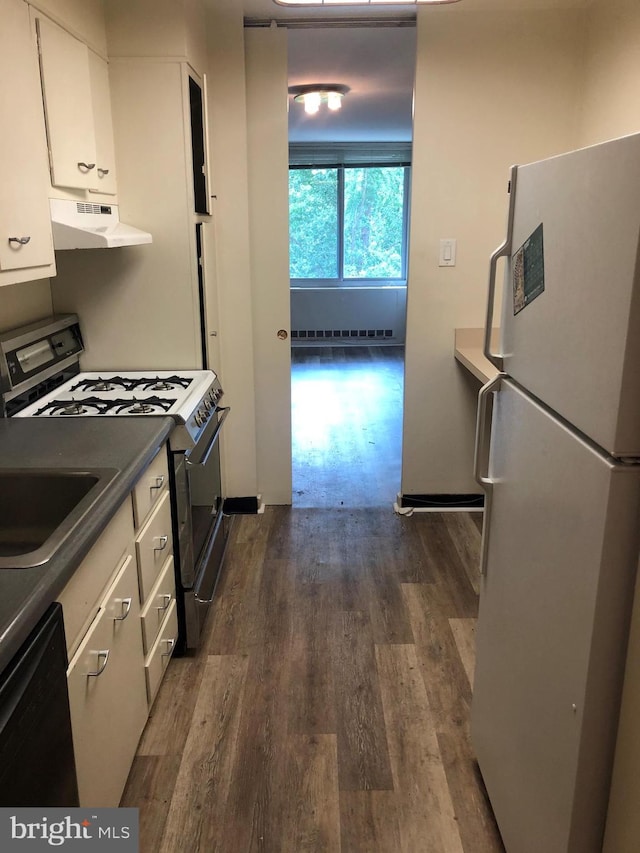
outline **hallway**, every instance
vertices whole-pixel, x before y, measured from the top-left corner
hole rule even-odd
[[[292,347],[292,426],[293,506],[314,508],[392,506],[400,489],[404,356],[404,347],[397,346],[297,347]]]

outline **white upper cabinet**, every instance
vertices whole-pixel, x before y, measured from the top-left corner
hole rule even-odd
[[[116,195],[116,178],[114,144],[108,68],[107,62],[91,50],[89,53],[89,64],[96,149],[96,167],[93,186],[89,189],[106,194]]]
[[[48,200],[48,178],[46,141],[42,109],[36,47],[31,32],[27,5],[21,0],[0,0],[1,24],[0,28],[0,115],[2,119],[2,131],[0,135],[0,285],[56,275]]]
[[[52,183],[57,186],[87,189],[94,187],[96,182],[95,173],[97,167],[88,47],[45,17],[38,17],[37,24],[44,100],[50,155]]]
[[[37,17],[36,22],[39,44],[43,91],[51,170],[51,183],[58,187],[80,189],[115,195],[116,189],[113,134],[108,71],[107,63],[83,43],[45,17]]]

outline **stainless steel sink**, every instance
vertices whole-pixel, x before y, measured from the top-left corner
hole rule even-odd
[[[100,496],[118,473],[116,469],[23,469],[0,469],[0,568],[29,568],[45,564],[68,537],[82,524]]]

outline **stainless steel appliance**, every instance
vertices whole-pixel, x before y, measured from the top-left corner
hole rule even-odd
[[[640,473],[640,134],[512,169],[508,237],[492,258],[484,354],[503,372],[480,392],[475,475],[487,492],[471,735],[478,761],[508,853],[595,853],[602,850],[639,548]],[[496,266],[500,257],[506,260],[500,351],[491,351]]]
[[[230,519],[224,515],[219,449],[220,431],[230,409],[219,406],[223,393],[219,379],[212,370],[173,370],[79,372],[79,355],[83,348],[78,319],[75,315],[65,315],[0,335],[0,379],[3,383],[5,415],[19,417],[100,417],[171,416],[176,423],[169,439],[171,488],[179,627],[179,649],[196,649],[220,572],[229,531]]]

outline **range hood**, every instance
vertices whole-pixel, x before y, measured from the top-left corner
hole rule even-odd
[[[58,250],[117,247],[138,245],[152,242],[152,235],[119,221],[118,205],[78,202],[72,200],[50,199],[50,206],[54,249]]]

